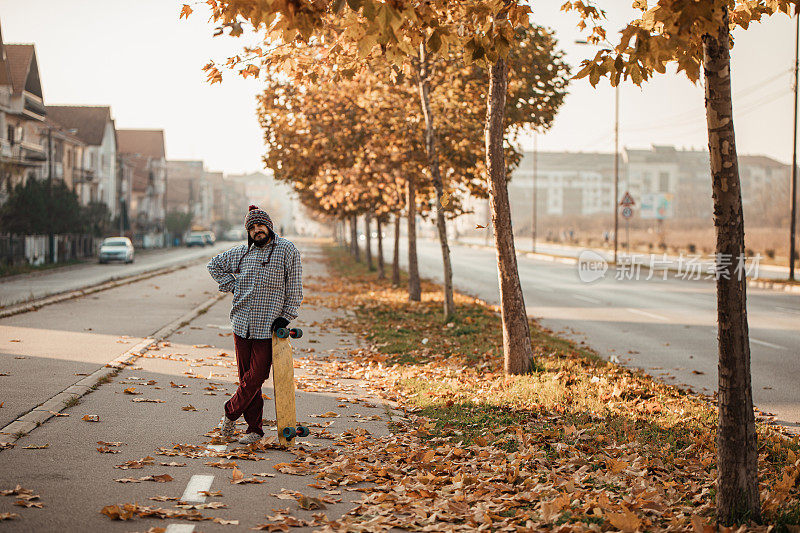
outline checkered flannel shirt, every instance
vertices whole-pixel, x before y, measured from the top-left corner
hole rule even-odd
[[[302,285],[302,271],[300,253],[290,241],[276,236],[272,242],[260,248],[252,244],[249,248],[245,244],[234,247],[212,258],[207,267],[213,279],[219,283],[219,292],[233,292],[233,300],[230,316],[234,333],[241,338],[266,339],[271,337],[271,327],[274,320],[280,316],[291,322],[297,317],[297,310],[303,298]]]

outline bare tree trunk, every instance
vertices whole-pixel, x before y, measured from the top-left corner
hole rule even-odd
[[[385,269],[383,249],[382,226],[381,218],[377,216],[376,220],[377,226],[377,255],[378,275],[378,279],[385,279]]]
[[[505,60],[500,59],[490,68],[490,76],[485,135],[487,162],[490,186],[490,199],[497,257],[503,332],[504,366],[506,374],[522,374],[529,371],[533,360],[530,333],[517,265],[511,219],[507,186],[507,173],[503,143],[505,130],[504,118],[507,89],[507,69]]]
[[[409,175],[408,180],[407,204],[408,242],[408,289],[410,301],[421,301],[421,287],[419,275],[416,242],[416,195],[415,178]]]
[[[395,214],[394,235],[393,261],[392,274],[392,286],[397,288],[400,284],[399,248],[401,217],[399,212]]]
[[[443,182],[441,177],[437,144],[438,136],[435,127],[433,114],[430,103],[429,61],[424,41],[420,43],[419,60],[419,90],[422,109],[425,120],[425,130],[426,152],[428,165],[436,195],[436,220],[443,261],[444,295],[443,310],[445,321],[449,320],[455,309],[453,294],[452,269],[447,233],[446,222],[443,209]]]
[[[717,505],[718,520],[725,525],[760,519],[760,509],[757,474],[757,436],[755,430],[751,383],[749,337],[746,309],[746,278],[742,268],[736,268],[744,258],[744,226],[739,172],[732,115],[728,14],[726,10],[717,36],[703,35],[705,98],[709,142],[716,237],[717,296],[719,375],[717,452],[718,456]]]
[[[364,217],[365,235],[365,256],[368,268],[371,271],[375,269],[372,256],[371,243],[371,232],[370,228],[371,224],[371,218],[370,213],[365,213]]]
[[[357,219],[357,215],[351,215],[351,250],[354,257],[357,262],[360,262],[360,254],[358,242]]]

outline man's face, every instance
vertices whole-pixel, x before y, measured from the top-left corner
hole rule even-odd
[[[249,235],[258,246],[264,243],[268,237],[269,233],[268,227],[264,224],[256,223],[251,226],[249,230]]]

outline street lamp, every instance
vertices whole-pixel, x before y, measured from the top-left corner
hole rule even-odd
[[[614,263],[617,263],[618,245],[618,231],[619,225],[618,221],[619,215],[619,195],[618,191],[619,179],[619,83],[615,87],[615,115],[614,138],[614,199],[613,203],[614,215]],[[574,44],[587,45],[592,44],[584,40],[576,40]]]

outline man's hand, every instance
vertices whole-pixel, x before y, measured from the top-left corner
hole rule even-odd
[[[278,317],[273,321],[271,331],[274,332],[278,329],[281,328],[285,328],[289,325],[289,321],[286,318],[282,317]]]

